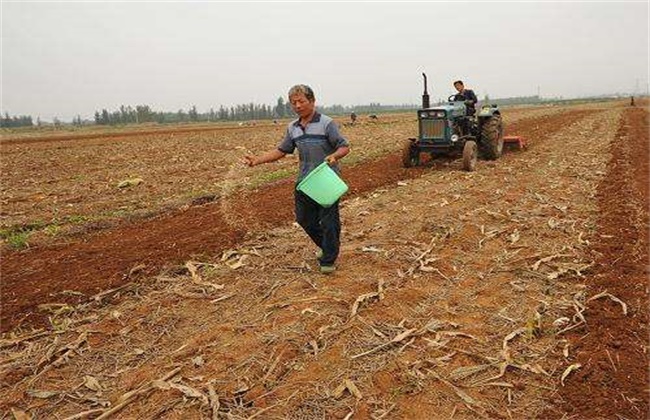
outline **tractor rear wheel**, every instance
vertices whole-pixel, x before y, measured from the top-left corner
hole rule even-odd
[[[481,126],[481,156],[488,160],[496,160],[502,155],[504,142],[503,137],[503,123],[500,115],[494,115]]]
[[[475,141],[470,140],[465,142],[463,149],[462,161],[463,163],[463,169],[467,171],[473,171],[475,170],[478,154],[478,150],[477,145]]]
[[[402,153],[402,162],[404,167],[407,168],[419,165],[419,152],[417,148],[411,140],[405,140],[403,144]]]

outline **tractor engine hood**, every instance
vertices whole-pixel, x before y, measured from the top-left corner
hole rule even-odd
[[[418,115],[422,118],[443,118],[452,119],[461,117],[465,116],[466,112],[466,105],[462,102],[449,102],[449,103],[442,105],[419,110]],[[444,113],[442,116],[439,111],[443,111]]]

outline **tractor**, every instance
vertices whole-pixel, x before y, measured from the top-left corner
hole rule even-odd
[[[422,96],[422,109],[417,110],[419,131],[418,137],[405,140],[402,151],[403,166],[408,168],[419,165],[421,153],[429,153],[432,159],[441,156],[462,156],[463,169],[467,171],[474,171],[478,157],[489,160],[497,160],[503,152],[504,141],[502,116],[497,105],[484,105],[476,111],[476,115],[468,115],[468,106],[462,101],[454,101],[455,94],[450,96],[447,103],[438,106],[430,107],[426,74],[422,73],[424,80],[424,92]]]

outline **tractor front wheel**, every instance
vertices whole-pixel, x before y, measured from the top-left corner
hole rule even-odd
[[[500,115],[494,115],[481,126],[481,153],[484,158],[488,160],[496,160],[502,155],[504,143],[503,136],[503,123]]]
[[[402,162],[404,167],[407,168],[419,165],[419,151],[414,143],[410,140],[406,140],[403,144],[402,153]]]
[[[467,171],[474,171],[476,166],[478,154],[478,150],[477,145],[475,141],[470,140],[465,142],[463,150],[462,160],[463,164],[463,169]]]

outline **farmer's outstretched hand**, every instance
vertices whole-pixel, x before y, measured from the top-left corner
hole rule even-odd
[[[257,156],[249,155],[245,155],[242,162],[250,167],[276,161],[285,156],[287,154],[277,149],[272,150]]]
[[[257,164],[257,160],[255,156],[247,155],[244,157],[243,163],[250,167],[256,166]]]
[[[326,157],[325,160],[329,165],[332,165],[336,163],[337,161],[337,159],[333,154]]]

